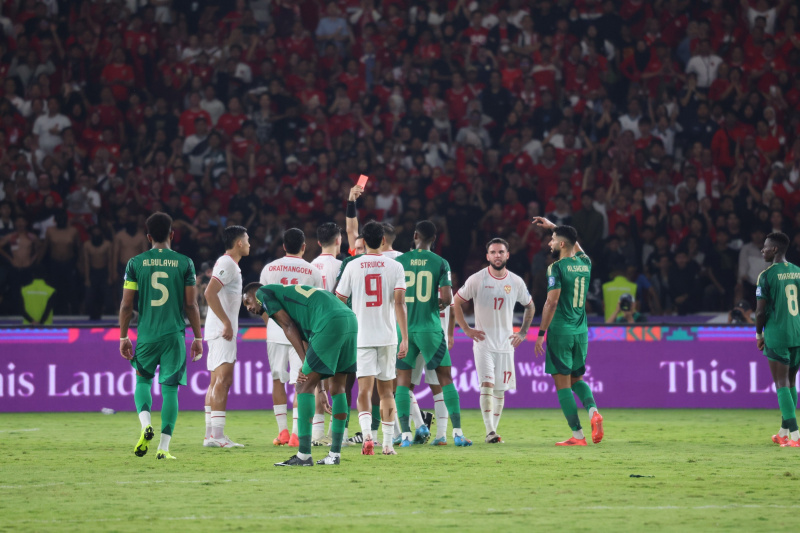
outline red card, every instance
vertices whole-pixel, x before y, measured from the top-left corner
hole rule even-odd
[[[363,189],[365,189],[365,187],[368,181],[368,176],[362,174],[359,179],[357,183],[357,185]]]

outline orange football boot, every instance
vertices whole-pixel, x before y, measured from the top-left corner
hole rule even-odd
[[[591,421],[592,435],[592,440],[594,444],[600,443],[603,438],[604,434],[603,427],[603,418],[599,412],[595,412],[592,417]]]
[[[573,437],[565,441],[556,443],[556,446],[587,446],[586,439],[577,439]]]
[[[788,441],[782,444],[781,443],[781,447],[800,447],[800,441],[798,441],[788,440]]]
[[[282,430],[277,438],[273,439],[273,445],[280,446],[288,444],[290,440],[290,435],[288,430]]]
[[[290,438],[288,442],[288,446],[291,447],[299,447],[299,439],[297,435],[297,434],[292,433]]]
[[[777,444],[781,446],[785,444],[789,441],[789,437],[783,437],[777,434],[772,436],[772,441],[776,444]]]
[[[364,455],[374,455],[374,442],[371,440],[365,440],[363,444],[361,454]]]

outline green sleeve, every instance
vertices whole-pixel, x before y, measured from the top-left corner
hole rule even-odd
[[[757,281],[756,294],[756,298],[759,300],[769,300],[769,287],[768,285],[766,271],[763,271],[759,276]]]
[[[194,264],[191,259],[187,259],[188,265],[184,275],[184,286],[196,286],[196,276]]]
[[[446,260],[442,259],[439,281],[439,287],[452,286],[451,271],[449,264]]]
[[[575,255],[578,257],[585,263],[589,265],[593,264],[592,263],[591,260],[588,255],[585,254],[585,252],[579,252]]]
[[[283,309],[278,299],[273,290],[262,287],[256,293],[256,299],[263,309],[270,317],[279,311]]]
[[[559,263],[555,262],[548,267],[547,272],[547,292],[557,289],[561,289],[561,275]]]
[[[126,267],[125,271],[123,289],[138,290],[138,281],[136,276],[135,263],[134,265],[135,257],[129,260]]]

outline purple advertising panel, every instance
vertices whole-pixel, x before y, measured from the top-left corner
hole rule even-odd
[[[586,381],[590,384],[599,406],[626,408],[775,408],[777,404],[766,360],[757,350],[752,328],[696,327],[595,327],[590,329]],[[0,330],[0,412],[97,411],[101,408],[132,411],[135,376],[129,364],[118,353],[118,329]],[[266,361],[265,328],[242,328],[239,333],[238,359],[229,405],[230,410],[271,409],[272,378]],[[544,373],[544,359],[534,357],[534,343],[537,332],[534,328],[515,354],[515,372],[516,390],[506,394],[506,408],[557,408],[558,404],[551,378]],[[464,408],[479,408],[479,385],[472,354],[472,342],[459,332],[452,354],[454,379]],[[181,409],[202,410],[209,376],[204,359],[196,363],[188,362],[188,386],[181,389]],[[431,391],[424,384],[416,391],[421,407],[432,408]],[[156,383],[152,389],[155,396],[161,395]]]

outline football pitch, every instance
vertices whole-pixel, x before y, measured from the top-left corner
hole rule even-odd
[[[361,457],[359,447],[344,448],[340,467],[276,468],[271,464],[288,458],[295,450],[270,444],[277,431],[271,411],[229,413],[227,432],[246,449],[203,449],[204,415],[200,412],[181,412],[171,448],[177,461],[156,461],[154,448],[142,459],[131,453],[139,432],[138,420],[133,412],[106,416],[99,413],[0,414],[0,431],[5,451],[0,465],[0,531],[264,531],[423,530],[444,529],[467,531],[625,531],[637,528],[678,531],[718,528],[747,531],[766,531],[793,523],[800,506],[795,495],[800,488],[800,450],[777,447],[769,438],[779,427],[779,411],[680,410],[604,410],[606,437],[600,445],[558,449],[553,443],[571,436],[560,410],[505,410],[499,432],[507,442],[499,445],[484,445],[482,419],[477,411],[463,412],[465,433],[476,443],[470,448],[455,448],[450,440],[448,447],[416,446],[398,450],[399,456]],[[327,454],[327,448],[313,448],[315,461]],[[355,413],[351,418],[351,432],[358,425]],[[159,416],[154,411],[154,426],[158,430]]]

